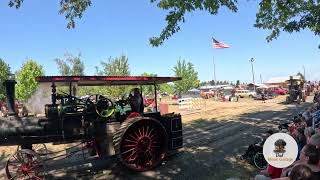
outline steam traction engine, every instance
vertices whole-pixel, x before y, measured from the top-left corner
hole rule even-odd
[[[41,84],[50,84],[52,91],[50,104],[45,105],[45,117],[38,118],[34,117],[29,117],[21,118],[16,115],[14,108],[14,94],[15,80],[7,80],[5,83],[7,90],[7,103],[9,106],[9,117],[0,119],[1,126],[0,135],[0,146],[15,145],[19,145],[17,152],[8,159],[6,166],[6,172],[8,179],[17,179],[21,178],[38,179],[42,179],[45,175],[47,165],[52,158],[47,158],[47,152],[39,152],[34,145],[48,143],[59,144],[77,142],[85,143],[86,147],[92,147],[92,154],[102,158],[103,157],[115,154],[122,164],[128,168],[135,171],[145,171],[154,168],[166,157],[169,152],[174,151],[182,147],[183,142],[182,135],[182,124],[180,114],[161,114],[155,106],[156,112],[145,113],[142,107],[142,111],[138,111],[133,108],[131,99],[124,98],[115,100],[99,94],[89,95],[81,98],[74,95],[78,86],[96,86],[129,85],[136,86],[149,85],[153,85],[155,89],[155,104],[157,106],[156,85],[178,80],[182,78],[170,77],[121,77],[99,76],[46,76],[35,79]],[[57,93],[57,86],[69,86],[69,93]],[[114,134],[108,134],[110,127],[116,130]]]

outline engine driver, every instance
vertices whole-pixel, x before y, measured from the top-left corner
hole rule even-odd
[[[143,100],[143,98],[140,92],[139,88],[135,88],[132,90],[132,94],[129,95],[129,102],[133,113],[134,112],[143,113],[144,109]]]

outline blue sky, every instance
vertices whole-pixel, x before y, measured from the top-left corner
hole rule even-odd
[[[165,25],[165,18],[166,12],[157,8],[155,4],[151,4],[149,0],[141,1],[123,0],[103,1],[93,0],[93,4],[84,14],[82,19],[76,21],[76,28],[71,30],[66,28],[67,23],[64,17],[58,14],[59,7],[58,0],[45,1],[37,0],[29,0],[24,2],[20,10],[16,10],[7,6],[7,0],[2,0],[0,4],[0,58],[4,59],[15,72],[29,58],[33,59],[43,65],[47,75],[57,75],[58,71],[53,59],[62,57],[67,52],[75,54],[81,52],[85,65],[86,75],[93,75],[95,66],[99,66],[100,61],[105,61],[109,58],[124,54],[128,56],[132,75],[138,75],[144,72],[154,73],[163,76],[169,76],[174,75],[172,69],[179,58],[192,62],[199,73],[200,80],[211,80],[213,76],[213,56],[216,63],[216,72],[217,80],[227,80],[235,82],[237,80],[248,82],[252,81],[250,60],[253,56],[256,60],[254,67],[257,80],[261,73],[263,81],[275,76],[284,76],[302,71],[305,65],[307,78],[320,80],[320,51],[317,47],[320,43],[319,36],[314,36],[310,31],[303,31],[299,33],[289,34],[283,32],[277,40],[267,43],[265,39],[269,32],[253,27],[258,6],[257,1],[240,1],[239,10],[236,14],[222,8],[217,16],[213,16],[206,12],[196,12],[187,15],[185,23],[181,25],[181,31],[175,34],[160,47],[154,48],[149,43],[149,38],[159,34]],[[211,36],[228,44],[232,47],[228,49],[213,49],[211,45]]]

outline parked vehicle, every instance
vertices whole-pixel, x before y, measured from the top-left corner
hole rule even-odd
[[[214,97],[215,93],[213,90],[202,90],[201,93],[201,97],[205,99],[208,99]]]
[[[236,93],[233,97],[232,94],[231,90],[223,90],[222,92],[223,96],[222,94],[222,100],[225,101],[238,101],[239,97]]]
[[[287,92],[283,89],[281,88],[277,88],[274,90],[276,94],[281,95],[285,95],[286,93]]]
[[[236,95],[237,95],[241,98],[248,97],[252,98],[253,97],[256,95],[256,92],[247,90],[236,90]]]
[[[275,97],[273,94],[265,94],[264,96],[265,100],[272,99]],[[262,94],[258,94],[252,97],[255,99],[256,100],[262,100]]]

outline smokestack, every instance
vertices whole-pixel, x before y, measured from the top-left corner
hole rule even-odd
[[[4,83],[5,88],[6,86],[6,98],[8,110],[8,116],[17,116],[15,109],[15,85],[16,83],[15,78],[13,74],[10,74],[8,80],[7,79]]]

